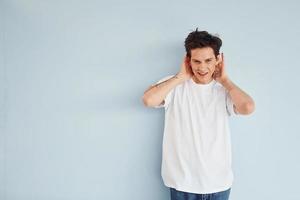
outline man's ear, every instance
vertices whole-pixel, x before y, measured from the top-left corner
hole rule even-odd
[[[191,64],[191,58],[187,56],[187,62],[190,66]]]

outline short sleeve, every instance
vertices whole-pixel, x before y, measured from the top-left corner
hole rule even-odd
[[[172,88],[170,92],[169,90],[169,92],[166,96],[163,103],[157,106],[154,106],[154,108],[160,108],[164,107],[166,108],[170,102],[174,95],[173,92],[174,94],[174,87],[173,90]],[[173,77],[175,75],[169,75],[167,76],[166,76],[158,81],[154,84],[152,85],[158,84],[169,79]]]
[[[226,108],[228,116],[235,116],[237,115],[234,110],[234,105],[231,97],[228,91],[226,90],[225,100],[226,102]]]

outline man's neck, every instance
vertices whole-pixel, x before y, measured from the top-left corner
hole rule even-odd
[[[193,74],[192,79],[193,79],[195,83],[200,84],[208,84],[213,80],[212,76],[210,80],[209,78],[209,80],[205,82],[200,82]]]

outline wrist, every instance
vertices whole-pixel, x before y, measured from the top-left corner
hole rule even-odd
[[[229,92],[232,88],[233,90],[233,84],[231,80],[227,77],[228,78],[226,78],[222,81],[221,82],[221,83]]]
[[[219,81],[223,86],[229,83],[230,82],[230,78],[227,76]]]
[[[179,73],[178,73],[173,77],[175,78],[182,82],[188,79],[188,77]]]

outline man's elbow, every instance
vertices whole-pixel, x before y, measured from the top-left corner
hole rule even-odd
[[[144,95],[142,98],[142,99],[144,106],[149,107],[153,107],[153,103],[150,98]]]
[[[243,107],[242,111],[239,111],[240,114],[248,115],[253,113],[255,109],[255,104],[252,100],[251,102],[246,103]]]
[[[142,98],[143,104],[147,107],[154,107],[162,104],[163,102],[159,104],[158,104],[153,100],[150,98],[144,95]]]
[[[146,95],[142,96],[142,99],[143,105],[148,107],[149,106],[149,102],[147,98],[144,96]]]

